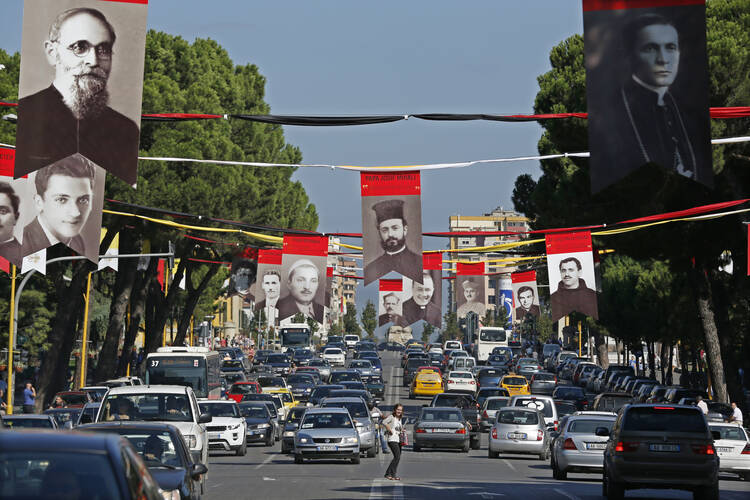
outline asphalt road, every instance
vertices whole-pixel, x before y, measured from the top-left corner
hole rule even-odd
[[[487,455],[487,435],[483,434],[481,450],[472,450],[467,454],[456,451],[433,451],[411,452],[411,446],[404,448],[398,473],[403,481],[397,482],[384,479],[383,475],[392,455],[379,454],[376,458],[363,458],[358,466],[342,461],[318,461],[295,465],[291,456],[280,454],[280,443],[268,448],[258,445],[249,446],[244,458],[218,452],[210,457],[208,478],[204,498],[217,500],[254,499],[373,499],[393,498],[400,499],[520,499],[569,500],[601,498],[601,476],[594,474],[569,474],[566,481],[554,481],[548,461],[543,462],[534,457],[506,455],[498,459],[489,459]],[[392,353],[383,353],[384,376],[387,386],[385,401],[379,408],[387,412],[396,401],[405,405],[406,415],[412,417],[428,399],[408,400],[408,389],[401,387],[401,371],[398,357]],[[721,499],[738,500],[750,498],[750,483],[727,475],[720,481]],[[691,493],[676,490],[637,490],[627,492],[626,498],[650,498],[691,499]]]

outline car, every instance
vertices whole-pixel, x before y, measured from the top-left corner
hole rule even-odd
[[[281,453],[291,453],[294,447],[294,438],[298,429],[303,416],[308,407],[306,406],[296,406],[291,409],[282,429],[281,448]],[[269,446],[272,442],[271,443],[267,443]]]
[[[546,372],[537,372],[532,375],[530,379],[530,392],[533,394],[542,394],[551,395],[555,389],[558,381],[556,376],[552,373]]]
[[[360,449],[358,431],[347,409],[343,408],[308,408],[303,417],[296,435],[294,443],[294,460],[296,464],[302,464],[305,459],[347,459],[356,464],[360,464]]]
[[[552,399],[567,400],[573,402],[579,411],[586,410],[588,406],[588,399],[582,387],[569,385],[558,385],[554,390],[552,394]]]
[[[550,343],[548,344],[544,344],[542,348],[542,360],[546,362],[547,358],[548,359],[557,352],[561,352],[562,348],[559,344]]]
[[[494,423],[490,431],[488,447],[488,458],[498,458],[500,454],[506,453],[517,454],[531,454],[538,455],[541,460],[547,460],[549,456],[549,435],[546,429],[544,418],[540,411],[534,408],[524,407],[507,407],[497,410]]]
[[[465,420],[461,410],[451,407],[423,407],[419,414],[413,428],[413,452],[419,452],[424,448],[456,448],[468,454],[470,447],[470,426]]]
[[[586,378],[592,373],[598,370],[602,370],[603,369],[594,363],[590,362],[582,362],[578,364],[573,372],[572,379],[573,384],[585,387]]]
[[[508,391],[509,395],[530,395],[531,393],[528,381],[525,377],[513,373],[509,373],[502,378],[500,382],[500,386]]]
[[[605,427],[610,430],[616,419],[616,414],[601,414],[597,412],[578,412],[566,418],[552,444],[550,462],[553,473],[553,478],[557,480],[566,480],[568,472],[585,473],[600,473],[603,469],[603,453],[606,446],[607,438],[595,435],[596,428]]]
[[[310,361],[314,358],[313,352],[309,349],[297,349],[292,356],[292,360],[297,367],[307,366]]]
[[[362,378],[359,372],[355,370],[336,370],[331,373],[329,384],[338,384],[342,382],[349,381],[354,381],[361,382]]]
[[[655,386],[659,384],[653,383],[644,383],[639,386],[632,394],[632,398],[633,402],[640,403],[645,402]]]
[[[277,390],[269,391],[265,393],[270,395],[278,413],[278,417],[280,421],[284,420],[289,409],[296,404],[290,392],[284,389],[279,389]]]
[[[358,397],[330,397],[323,400],[320,406],[322,408],[344,408],[348,410],[351,417],[354,421],[359,438],[360,452],[365,453],[368,458],[374,458],[379,452],[379,448],[380,442],[375,424],[365,401]]]
[[[379,400],[383,400],[385,396],[385,383],[380,375],[372,375],[368,377],[363,377],[363,383],[365,384],[367,391],[371,393],[373,397]]]
[[[207,472],[207,465],[193,462],[190,452],[179,430],[174,425],[145,422],[131,422],[119,421],[113,422],[83,425],[79,430],[90,433],[114,434],[125,438],[138,453],[163,492],[165,498],[179,498],[183,500],[191,500],[200,498],[201,488],[200,477]]]
[[[551,396],[537,395],[519,395],[512,396],[508,405],[510,407],[529,407],[538,410],[543,415],[546,427],[553,431],[558,431],[558,427],[560,418],[558,413],[556,404]]]
[[[477,372],[476,376],[477,384],[480,388],[483,387],[499,387],[500,381],[505,373],[505,370],[489,367],[481,367]]]
[[[738,474],[746,481],[750,481],[750,441],[746,430],[741,427],[738,423],[727,423],[709,422],[709,429],[714,437],[714,446],[719,457],[720,461],[720,472],[725,472]]]
[[[570,357],[577,357],[577,353],[573,351],[568,351],[560,350],[555,352],[550,356],[546,358],[546,370],[552,372],[557,372],[556,368],[561,362]]]
[[[347,334],[346,336],[345,334],[343,340],[345,344],[347,349],[354,349],[355,345],[360,341],[360,339],[359,335],[353,334]]]
[[[309,399],[313,390],[317,384],[314,376],[306,372],[301,372],[297,371],[287,377],[287,383],[295,400],[305,402]]]
[[[282,420],[278,409],[281,405],[280,401],[271,394],[248,394],[244,396],[241,404],[247,402],[257,402],[265,404],[269,408],[269,413],[274,424],[274,428],[273,432],[275,441],[279,441],[281,434]]]
[[[59,428],[57,421],[54,416],[46,414],[13,414],[0,417],[5,428],[16,429],[24,428],[35,429],[51,429],[55,430]]]
[[[225,373],[239,372],[243,373],[246,371],[245,366],[242,360],[238,359],[224,359],[221,363],[220,369],[223,375]]]
[[[453,357],[448,364],[448,370],[455,371],[469,371],[476,367],[477,363],[475,358],[468,356],[460,356],[456,357]]]
[[[322,385],[316,386],[312,392],[308,401],[307,406],[315,406],[319,404],[322,399],[329,395],[332,390],[337,390],[344,389],[344,386],[339,384],[328,384],[326,385]]]
[[[357,381],[350,380],[346,381],[340,381],[339,384],[343,386],[344,386],[345,389],[352,389],[365,391],[367,390],[366,386],[363,381]]]
[[[705,391],[698,389],[675,387],[667,391],[664,397],[665,402],[675,404],[682,398],[694,398],[700,395],[706,400],[709,400],[708,395]]]
[[[331,367],[327,360],[321,359],[313,359],[308,362],[307,367],[312,369],[312,367],[317,368],[323,381],[328,381],[331,374]]]
[[[509,369],[511,362],[511,357],[507,354],[503,353],[501,354],[490,354],[487,360],[486,365],[496,368],[503,369],[507,372]]]
[[[361,376],[368,376],[374,373],[374,369],[373,365],[370,360],[366,359],[354,359],[349,362],[348,369],[352,369],[358,371]]]
[[[560,400],[554,400],[554,405],[560,422],[565,417],[573,414],[578,411],[574,403],[570,401]]]
[[[691,490],[695,499],[717,500],[719,496],[719,461],[706,420],[700,409],[695,407],[661,404],[635,404],[622,407],[611,432],[606,427],[596,428],[596,435],[609,438],[604,452],[603,471],[603,495],[610,500],[622,499],[626,490],[642,488],[658,488]]]
[[[266,392],[270,390],[284,389],[288,388],[286,381],[284,377],[278,374],[267,373],[257,374],[255,381],[261,386],[263,392]]]
[[[674,386],[659,384],[654,386],[651,392],[647,397],[644,403],[660,403],[664,401],[664,396],[670,389],[679,386]]]
[[[409,357],[403,368],[402,377],[402,386],[407,387],[411,385],[414,376],[419,369],[426,366],[431,367],[429,356],[425,354],[423,358],[422,356],[416,357]]]
[[[73,428],[77,423],[83,408],[51,408],[44,411],[44,414],[53,416],[55,419],[59,428]]]
[[[226,393],[226,397],[239,403],[244,395],[245,394],[262,392],[262,388],[257,381],[244,381],[233,383]]]
[[[450,393],[446,392],[441,394],[435,395],[429,405],[429,407],[450,407],[459,409],[462,413],[465,421],[469,424],[470,438],[470,448],[476,450],[480,448],[480,440],[481,436],[480,423],[479,405],[472,395],[459,393]]]
[[[618,412],[620,408],[631,403],[633,398],[629,394],[620,392],[605,392],[595,396],[591,406],[591,410],[598,411],[607,411]]]
[[[454,340],[448,340],[444,342],[443,346],[443,350],[458,350],[462,349],[462,346],[460,341]]]
[[[189,446],[194,462],[208,464],[208,437],[205,425],[212,421],[211,415],[201,413],[193,389],[185,386],[160,385],[148,386],[136,385],[111,388],[101,403],[95,422],[116,421],[120,420],[161,422],[175,425],[180,430]]]
[[[322,359],[328,362],[332,366],[339,366],[344,367],[346,359],[346,354],[341,348],[335,347],[329,347],[324,350],[321,355]]]
[[[0,489],[3,498],[16,498],[20,499],[47,498],[52,494],[59,494],[67,498],[96,499],[163,500],[163,495],[157,483],[139,455],[125,438],[110,433],[80,433],[76,432],[62,433],[47,431],[31,431],[27,432],[0,432],[0,463],[2,467],[2,481]]]
[[[265,402],[259,401],[252,402],[246,401],[238,404],[240,415],[245,419],[246,427],[246,443],[262,442],[266,446],[272,446],[276,439],[276,426],[274,422],[274,418]]]
[[[83,391],[62,391],[57,393],[56,393],[52,400],[55,401],[57,397],[61,397],[67,408],[82,408],[86,403],[95,401],[90,397],[89,392]]]
[[[477,390],[477,384],[472,373],[468,371],[459,371],[450,371],[445,378],[445,392],[461,392],[475,395]]]
[[[441,375],[431,370],[423,370],[416,374],[410,388],[409,398],[414,399],[421,396],[432,396],[443,392],[443,383]]]
[[[292,363],[290,357],[284,353],[273,353],[268,355],[265,362],[265,366],[270,368],[273,373],[283,376],[290,374],[292,370]]]
[[[216,400],[199,402],[199,407],[202,413],[211,415],[213,421],[207,426],[209,449],[228,451],[232,451],[238,456],[246,456],[246,435],[247,427],[245,419],[241,414],[237,403],[233,400],[221,401]]]
[[[536,359],[527,357],[523,357],[515,360],[513,368],[513,372],[517,374],[527,376],[528,379],[532,374],[542,370],[542,367],[538,363]]]
[[[484,387],[479,389],[476,396],[477,403],[481,407],[486,399],[489,397],[497,396],[501,396],[510,397],[509,392],[505,389],[501,387],[497,386],[498,387]]]
[[[511,398],[507,396],[489,396],[481,403],[480,412],[481,419],[479,424],[481,432],[488,432],[494,423],[496,414],[499,409],[507,406]]]
[[[590,377],[587,382],[586,387],[586,391],[596,393],[601,392],[601,387],[605,374],[605,370],[601,370]]]
[[[369,392],[365,390],[351,389],[346,389],[342,389],[332,390],[327,397],[358,397],[364,400],[368,407],[371,411],[376,405],[376,401]]]

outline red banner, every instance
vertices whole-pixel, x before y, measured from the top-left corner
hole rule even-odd
[[[326,274],[328,278],[330,278],[334,276],[334,267],[329,266],[328,268],[327,266],[327,274]]]
[[[417,195],[421,194],[420,171],[399,171],[397,172],[381,173],[361,172],[361,196],[386,196]]]
[[[584,232],[566,233],[558,233],[548,234],[545,236],[546,242],[546,248],[547,254],[559,254],[592,251],[591,235],[590,231],[582,231]]]
[[[313,256],[326,256],[328,253],[328,237],[319,235],[297,235],[285,234],[283,238],[283,253],[287,254]]]
[[[536,281],[536,270],[531,270],[533,271],[517,272],[511,274],[511,279],[512,283],[520,283]]]
[[[258,253],[258,264],[281,265],[282,259],[282,250],[273,248],[274,249],[260,249]]]
[[[0,257],[0,270],[2,270],[9,274],[10,274],[10,262],[6,259],[2,257]]]
[[[384,292],[388,291],[391,292],[399,292],[403,291],[403,283],[402,279],[379,279],[379,291]]]
[[[15,150],[10,148],[0,148],[0,176],[11,177],[13,176],[15,157]]]
[[[457,265],[457,275],[466,276],[480,276],[485,274],[485,262],[469,263],[463,263],[459,262]]]
[[[612,10],[643,8],[666,7],[675,6],[698,5],[704,5],[706,0],[583,0],[583,11]]]
[[[434,253],[423,253],[423,270],[442,270],[442,253],[438,252]]]

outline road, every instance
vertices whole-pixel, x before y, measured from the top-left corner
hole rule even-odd
[[[423,451],[415,454],[409,446],[404,449],[398,473],[403,481],[397,482],[385,480],[383,476],[392,456],[380,454],[375,458],[363,458],[360,465],[334,461],[307,462],[296,466],[291,456],[280,454],[280,444],[268,448],[258,445],[249,446],[246,457],[217,453],[211,456],[205,498],[212,500],[231,500],[248,498],[313,499],[430,499],[520,499],[569,500],[601,498],[601,475],[571,473],[566,481],[554,481],[548,462],[543,462],[534,457],[502,456],[498,459],[489,459],[487,455],[487,434],[482,436],[482,448],[465,453],[450,451]],[[379,408],[387,412],[396,401],[404,404],[407,416],[412,417],[428,399],[409,400],[407,389],[401,387],[399,358],[393,353],[383,353],[384,377],[387,384],[385,402]],[[729,500],[750,499],[750,483],[727,475],[720,482],[721,498]],[[688,492],[671,490],[636,490],[627,492],[626,498],[654,498],[689,499],[693,496]]]

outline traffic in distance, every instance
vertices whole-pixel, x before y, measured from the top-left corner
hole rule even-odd
[[[473,343],[369,342],[356,336],[328,337],[325,344],[316,346],[306,325],[294,325],[282,331],[274,349],[253,351],[240,348],[164,347],[146,357],[144,379],[128,377],[57,394],[54,405],[42,414],[3,415],[0,435],[0,498],[188,499],[237,497],[242,498],[603,498],[747,498],[750,494],[750,440],[741,411],[713,401],[703,387],[668,386],[640,374],[631,365],[598,366],[593,360],[556,343],[530,344],[499,328],[480,329]],[[403,407],[402,431],[393,443],[394,412]]]

